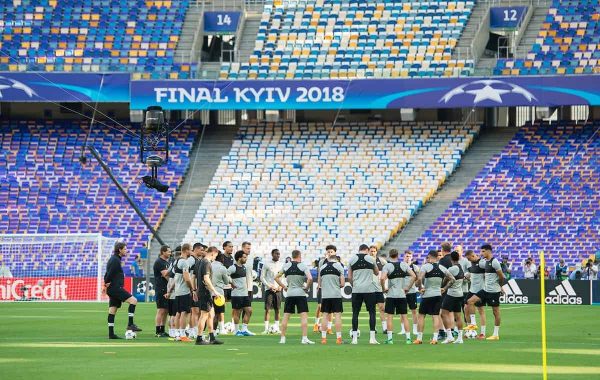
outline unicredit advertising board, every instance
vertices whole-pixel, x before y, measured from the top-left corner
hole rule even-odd
[[[98,277],[39,277],[16,277],[14,278],[0,278],[0,301],[98,301]],[[132,282],[130,278],[125,278],[125,288],[130,292]],[[107,299],[105,295],[100,299]]]

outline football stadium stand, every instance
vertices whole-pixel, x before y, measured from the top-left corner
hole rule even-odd
[[[220,79],[297,79],[393,77],[417,77],[470,75],[473,68],[472,60],[451,60],[452,52],[470,16],[475,1],[402,1],[368,2],[357,0],[267,0],[265,6],[256,41],[255,49],[248,62],[224,63],[220,75]]]
[[[189,78],[194,65],[174,63],[174,55],[190,0],[147,1],[143,0],[81,0],[76,2],[55,0],[3,1],[3,8],[0,20],[0,71],[92,72],[133,72],[138,79],[163,78]]]
[[[305,252],[305,259],[315,259],[327,244],[334,243],[344,257],[356,251],[361,241],[381,246],[401,229],[416,211],[422,207],[460,163],[462,153],[468,148],[479,131],[479,126],[445,122],[416,123],[373,122],[340,124],[333,127],[324,123],[269,123],[242,127],[228,155],[223,158],[184,240],[191,241],[221,242],[230,239],[253,242],[253,252],[263,256],[275,247],[288,254],[295,248]]]
[[[585,74],[600,73],[600,2],[596,0],[566,1],[554,0],[536,41],[531,50],[524,59],[499,59],[493,74],[500,75],[540,75]]]
[[[150,236],[145,226],[94,159],[90,157],[85,165],[80,164],[79,158],[86,135],[90,127],[88,122],[70,122],[0,121],[0,136],[0,203],[7,208],[0,216],[0,230],[4,233],[92,233],[101,232],[104,236],[117,237],[128,241],[130,251],[138,251]],[[117,130],[99,125],[91,131],[88,143],[96,147],[133,198],[137,201],[148,220],[155,226],[159,224],[188,166],[188,158],[196,133],[193,128],[180,128],[171,136],[178,149],[171,151],[169,164],[160,169],[161,181],[172,186],[168,194],[162,194],[145,188],[140,183],[140,177],[148,174],[149,169],[139,162],[139,139]],[[54,263],[42,262],[33,257],[25,255],[23,260],[13,260],[4,256],[4,260],[11,263],[13,275],[43,275],[45,268],[54,268]],[[85,273],[90,271],[80,265],[96,265],[93,259],[87,260],[73,256],[73,263],[65,263],[59,267],[72,275],[78,269]],[[130,253],[124,267],[126,274],[135,255]]]
[[[522,260],[528,255],[537,258],[541,250],[545,252],[549,265],[555,265],[559,257],[571,262],[578,262],[582,254],[596,252],[600,235],[597,227],[600,222],[600,194],[597,190],[600,170],[600,160],[596,152],[600,151],[600,142],[598,138],[590,140],[599,124],[573,125],[569,122],[562,122],[558,125],[536,124],[523,127],[500,155],[490,161],[485,168],[464,192],[422,236],[410,248],[421,257],[427,250],[439,247],[442,242],[449,241],[477,251],[481,243],[488,242],[494,246],[496,255],[505,255],[520,266]]]

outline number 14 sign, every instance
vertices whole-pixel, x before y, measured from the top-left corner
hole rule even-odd
[[[237,29],[240,17],[240,12],[211,11],[213,12],[204,12],[204,31],[209,32],[221,34],[230,33],[235,33]]]
[[[494,7],[490,8],[490,28],[494,29],[495,28],[515,28],[519,27],[525,16],[527,12],[528,6],[508,6],[506,7]]]

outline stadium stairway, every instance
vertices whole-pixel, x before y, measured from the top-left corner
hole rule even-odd
[[[470,49],[472,42],[479,28],[479,26],[485,17],[488,9],[487,6],[487,2],[477,1],[473,9],[470,17],[457,44],[452,53],[452,59],[467,59],[466,53],[468,49]],[[480,57],[475,57],[476,61]]]
[[[189,57],[191,52],[198,25],[202,16],[202,8],[197,6],[195,2],[191,2],[187,11],[181,33],[174,55],[174,61],[178,63],[182,63],[197,62],[197,57]]]
[[[207,126],[203,137],[201,125],[190,156],[190,165],[179,190],[168,210],[158,229],[158,233],[165,242],[173,248],[182,241],[201,203],[205,193],[223,156],[229,154],[234,139],[238,131],[238,127],[225,125],[221,126]],[[152,261],[158,256],[160,245],[154,238],[151,245],[150,257]]]
[[[238,53],[238,57],[236,57],[236,61],[241,62],[248,62],[249,58],[253,51],[256,43],[256,37],[259,31],[260,24],[261,20],[261,13],[257,14],[248,14],[246,17],[239,46]]]
[[[490,129],[482,129],[477,139],[463,157],[459,166],[456,171],[429,202],[410,220],[406,227],[384,246],[383,252],[388,252],[392,249],[397,249],[401,252],[409,248],[412,243],[418,239],[461,194],[485,166],[492,157],[500,153],[517,132],[518,128],[494,128]]]
[[[534,8],[534,12],[525,32],[517,47],[515,57],[518,58],[524,58],[531,51],[532,47],[536,40],[544,22],[546,17],[548,14],[551,2],[539,2]]]

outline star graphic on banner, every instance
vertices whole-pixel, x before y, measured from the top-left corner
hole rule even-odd
[[[511,92],[510,90],[497,89],[490,86],[490,84],[486,83],[485,87],[475,90],[470,90],[465,92],[470,94],[475,95],[474,103],[476,104],[485,100],[490,100],[502,104],[502,100],[501,95]]]

